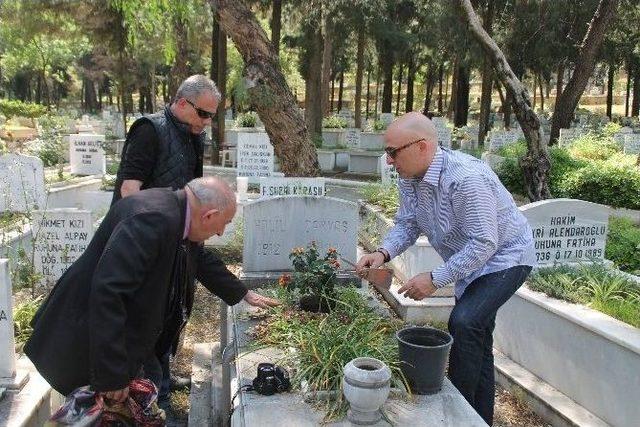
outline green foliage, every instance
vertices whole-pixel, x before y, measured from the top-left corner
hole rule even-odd
[[[337,115],[333,115],[328,117],[323,118],[322,123],[323,128],[331,128],[340,129],[345,128],[349,125],[346,119],[338,116]]]
[[[531,275],[528,284],[531,289],[542,292],[554,298],[560,299],[575,303],[584,304],[636,327],[640,327],[640,288],[638,284],[608,269],[604,265],[595,264],[576,267],[565,265],[540,269]]]
[[[0,114],[4,115],[8,119],[15,117],[37,118],[46,113],[46,107],[36,103],[25,102],[17,100],[0,99]]]
[[[236,121],[236,127],[242,128],[247,127],[256,127],[257,121],[257,113],[250,111],[251,112],[242,113],[237,116]]]
[[[18,304],[13,311],[14,333],[16,344],[16,351],[21,352],[24,345],[31,335],[33,331],[33,329],[30,324],[32,319],[42,303],[42,295],[32,300]]]
[[[54,114],[48,114],[39,118],[38,122],[40,126],[40,139],[28,147],[28,151],[42,160],[45,167],[48,167],[65,163],[64,155],[68,150],[68,144],[65,143],[63,137],[66,133],[66,121],[65,117]]]
[[[562,147],[551,147],[549,151],[551,162],[551,170],[549,176],[549,186],[553,196],[579,199],[612,206],[636,209],[640,209],[640,172],[635,165],[635,157],[618,153],[611,138],[604,137],[607,130],[600,135],[594,134],[581,138],[569,149]],[[504,145],[498,153],[506,158],[498,173],[500,180],[511,193],[524,194],[524,176],[519,163],[526,153],[526,145],[521,141],[513,144]]]
[[[258,328],[258,346],[274,346],[282,349],[286,355],[283,363],[293,369],[292,384],[299,389],[304,382],[311,392],[325,391],[334,392],[323,402],[327,421],[343,416],[348,406],[340,391],[344,365],[356,357],[374,357],[386,363],[393,373],[392,385],[406,390],[404,378],[399,368],[398,349],[394,334],[401,326],[400,322],[384,318],[367,306],[366,301],[354,288],[339,288],[336,293],[336,308],[328,314],[316,314],[294,311],[290,305],[284,305],[270,310],[269,317]]]
[[[395,215],[399,206],[399,196],[397,187],[393,186],[385,186],[378,184],[371,184],[373,185],[368,185],[361,190],[362,197],[369,203],[381,207],[385,216],[392,217]]]
[[[333,298],[335,294],[335,288],[337,284],[337,279],[336,274],[340,264],[338,260],[338,254],[336,248],[329,248],[324,257],[320,256],[316,243],[313,240],[306,249],[302,247],[294,248],[291,252],[289,256],[292,262],[294,269],[293,275],[285,274],[280,277],[279,281],[279,285],[291,292],[298,291],[300,295],[313,295],[324,298]]]
[[[380,132],[385,131],[387,127],[386,123],[380,120],[375,120],[373,124],[373,130],[377,132]]]
[[[23,248],[18,248],[16,252],[17,253],[17,257],[15,261],[15,266],[12,273],[12,280],[13,288],[17,290],[28,288],[35,289],[35,287],[40,280],[41,276],[35,269],[31,258]]]
[[[606,259],[613,261],[618,269],[623,271],[640,276],[640,227],[636,225],[629,219],[612,217],[609,222],[609,230],[606,243],[605,254]]]
[[[608,160],[599,162],[593,162],[571,174],[568,174],[560,185],[561,190],[559,196],[580,199],[616,207],[623,207],[633,209],[640,209],[640,171],[624,157],[633,157],[620,155],[612,157]]]

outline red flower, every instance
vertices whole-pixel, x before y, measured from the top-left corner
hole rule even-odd
[[[285,288],[290,284],[291,280],[291,276],[288,274],[285,274],[281,275],[278,282],[279,282],[279,286]]]

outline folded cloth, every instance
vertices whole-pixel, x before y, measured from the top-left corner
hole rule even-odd
[[[88,386],[76,389],[70,395],[66,397],[65,402],[50,419],[48,426],[57,426],[68,425],[79,427],[94,425],[99,427],[114,426],[133,426],[148,427],[165,426],[165,412],[157,406],[157,400],[158,393],[154,384],[146,379],[134,379],[129,384],[129,397],[123,402],[114,402],[103,398],[103,394],[90,390]]]

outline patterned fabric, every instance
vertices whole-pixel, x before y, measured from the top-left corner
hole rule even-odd
[[[48,426],[76,425],[81,426],[94,425],[98,427],[117,426],[159,427],[165,425],[165,412],[157,407],[157,389],[151,381],[144,379],[137,379],[129,382],[129,396],[123,403],[111,402],[103,398],[102,394],[90,390],[88,386],[78,388],[67,397],[63,405],[50,419]]]
[[[531,229],[526,219],[516,206],[511,195],[500,182],[497,176],[484,162],[462,153],[438,147],[433,160],[423,179],[399,179],[400,205],[396,217],[396,224],[385,237],[382,247],[387,250],[392,258],[400,254],[415,242],[420,234],[424,234],[445,262],[432,272],[434,285],[439,288],[455,282],[455,296],[460,298],[468,284],[480,276],[519,265],[535,266],[534,244]]]

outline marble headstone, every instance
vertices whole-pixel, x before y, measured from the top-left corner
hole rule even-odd
[[[559,146],[568,146],[575,140],[585,134],[585,132],[583,129],[574,128],[570,129],[560,129],[559,140]]]
[[[306,247],[314,240],[318,246],[320,253],[324,254],[332,246],[343,257],[355,263],[356,256],[358,221],[358,208],[355,203],[328,197],[287,196],[259,200],[245,206],[243,210],[244,220],[243,272],[291,271],[292,267],[289,257],[291,250],[297,247]]]
[[[7,259],[0,259],[0,387],[6,387],[2,385],[14,377],[16,371],[15,356],[15,348],[14,329],[12,307],[12,288],[9,271],[9,263]]]
[[[514,130],[509,131],[491,131],[489,138],[489,152],[493,153],[497,153],[500,148],[508,144],[513,143],[517,141],[519,137],[519,133]]]
[[[629,133],[624,135],[624,154],[631,154],[636,155],[640,153],[640,134],[634,133]]]
[[[268,198],[280,196],[324,196],[326,191],[325,182],[325,178],[320,177],[314,178],[292,177],[277,178],[275,177],[262,177],[260,180],[260,198]]]
[[[2,188],[0,191],[0,212],[27,212],[32,210],[45,208],[47,198],[46,194],[44,178],[44,172],[42,160],[36,157],[10,153],[0,156],[0,183],[2,183]]]
[[[392,123],[395,118],[396,117],[392,114],[394,113],[381,113],[380,116],[380,120],[385,126],[386,127],[390,124]]]
[[[361,130],[357,128],[345,128],[344,131],[344,140],[347,147],[352,148],[356,148],[354,149],[360,148],[361,134]]]
[[[238,132],[237,141],[237,176],[248,177],[250,183],[258,183],[260,177],[268,177],[273,175],[274,171],[274,151],[266,132]]]
[[[397,185],[398,180],[399,176],[395,166],[387,164],[387,155],[385,152],[380,158],[379,163],[379,167],[381,175],[381,181],[383,185],[388,186],[393,186]]]
[[[41,285],[46,286],[52,286],[73,262],[77,260],[87,247],[94,234],[92,216],[91,212],[72,208],[61,208],[44,211],[37,211],[33,213],[32,227],[34,240],[34,270],[42,276]]]
[[[604,260],[604,252],[607,234],[609,214],[609,207],[585,201],[570,199],[550,199],[521,206],[520,209],[527,219],[532,229],[535,246],[536,258],[539,265],[552,265],[556,263],[570,263],[600,261]]]
[[[71,174],[76,175],[104,175],[106,171],[106,158],[104,148],[105,136],[96,134],[78,134],[69,136],[69,153],[71,170]]]

